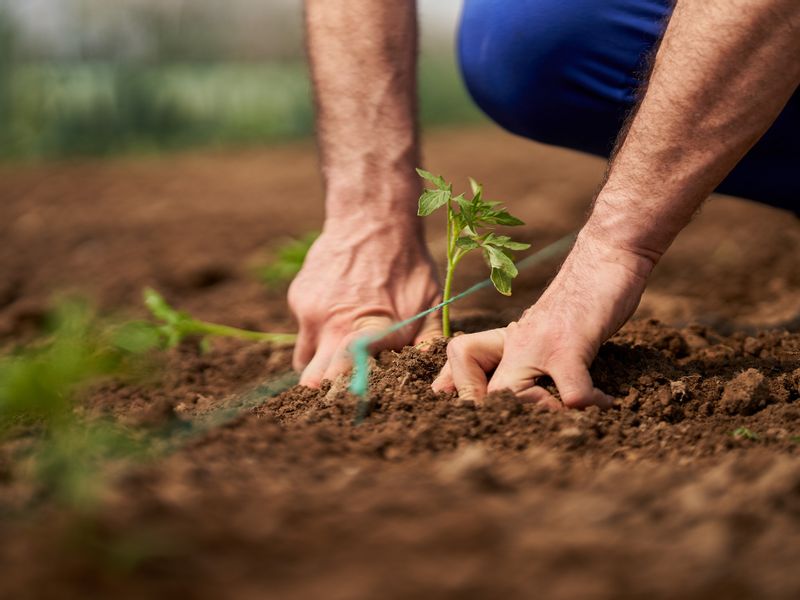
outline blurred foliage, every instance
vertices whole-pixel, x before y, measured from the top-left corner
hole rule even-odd
[[[144,303],[155,319],[159,322],[157,325],[141,323],[137,325],[148,327],[158,336],[163,347],[174,347],[189,338],[195,338],[199,340],[201,349],[208,350],[210,339],[216,337],[237,339],[245,341],[262,342],[267,342],[279,344],[293,344],[297,338],[296,334],[286,333],[278,333],[254,331],[200,320],[193,317],[187,312],[178,310],[171,306],[161,294],[150,288],[146,288],[143,292]]]
[[[74,508],[88,508],[103,483],[102,472],[106,462],[143,454],[146,448],[132,433],[110,422],[84,419],[76,412],[77,400],[87,387],[111,376],[131,376],[141,366],[142,354],[152,346],[126,324],[112,324],[99,320],[84,302],[69,301],[61,304],[53,314],[49,333],[39,342],[0,357],[0,432],[4,437],[27,438],[31,443],[24,445],[22,455],[17,457],[20,476],[29,478],[44,496],[53,498]]]
[[[280,287],[291,281],[301,269],[308,251],[319,235],[319,232],[310,232],[299,238],[289,238],[281,242],[274,250],[270,259],[264,264],[255,267],[256,276],[270,288]]]
[[[4,117],[0,122],[0,159],[54,158],[168,151],[197,146],[243,145],[272,142],[311,135],[315,127],[306,65],[300,62],[263,64],[247,63],[143,64],[123,63],[14,63],[0,46],[0,108]],[[430,59],[421,62],[419,82],[422,126],[478,121],[483,118],[468,97],[450,61]]]

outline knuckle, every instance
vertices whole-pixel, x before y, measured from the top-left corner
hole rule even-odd
[[[475,399],[479,397],[479,392],[478,388],[472,385],[466,384],[468,385],[460,385],[457,389],[459,397],[467,399]]]
[[[574,390],[568,390],[568,391],[560,393],[562,403],[568,408],[579,408],[586,405],[588,399],[585,394]]]
[[[446,352],[448,360],[457,360],[463,356],[466,353],[468,344],[467,336],[460,336],[450,340],[446,348]]]

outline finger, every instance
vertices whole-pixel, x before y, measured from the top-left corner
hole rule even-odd
[[[323,374],[323,378],[332,380],[339,375],[346,372],[352,368],[353,360],[352,347],[355,342],[364,338],[379,337],[392,323],[391,319],[383,317],[375,317],[360,323],[360,328],[344,337],[340,342]],[[376,340],[369,345],[369,350],[372,354],[388,348],[394,348],[397,342],[396,336],[390,334]]]
[[[308,387],[318,388],[323,378],[323,376],[337,350],[339,341],[342,337],[331,332],[323,332],[319,344],[313,357],[303,371],[301,375],[299,383]]]
[[[550,369],[552,378],[559,392],[561,400],[565,407],[572,408],[583,408],[596,405],[602,408],[609,408],[613,403],[613,398],[605,394],[600,390],[594,387],[588,368],[581,360],[575,359],[556,364]]]
[[[559,410],[563,409],[563,405],[549,392],[544,388],[540,386],[534,386],[516,393],[514,395],[524,401],[531,402],[538,405],[543,406],[551,410]]]
[[[500,361],[503,355],[504,334],[502,330],[497,329],[475,334],[460,336],[450,341],[447,350],[448,359],[452,376],[453,384],[461,399],[479,401],[485,397],[487,389],[487,379],[486,372],[494,368]]]
[[[535,367],[536,357],[527,352],[516,351],[512,348],[507,348],[492,377],[488,387],[488,392],[495,392],[507,389],[516,394],[534,387],[536,378],[547,373]]]
[[[431,386],[434,392],[451,392],[456,390],[453,382],[452,372],[449,361],[445,363],[445,364],[439,374],[432,383]]]
[[[309,327],[305,327],[301,325],[299,329],[297,340],[294,347],[292,361],[293,369],[298,372],[303,371],[313,358],[316,345],[316,341],[315,336],[310,333]]]
[[[425,317],[422,325],[415,338],[414,343],[416,345],[431,341],[442,337],[441,311],[435,311]]]

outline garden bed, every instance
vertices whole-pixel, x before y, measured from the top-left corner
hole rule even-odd
[[[714,199],[657,270],[637,318],[603,347],[591,371],[597,386],[617,398],[613,409],[548,412],[501,394],[478,406],[432,392],[428,386],[444,359],[444,347],[381,354],[370,378],[371,411],[362,424],[354,425],[355,401],[340,380],[313,391],[296,385],[222,424],[184,436],[180,445],[164,455],[114,473],[99,505],[77,513],[54,504],[18,477],[12,457],[25,436],[0,446],[0,597],[365,598],[439,597],[444,598],[797,598],[800,592],[800,307],[800,222],[784,213],[729,199]],[[176,304],[204,318],[265,330],[292,330],[282,292],[265,290],[249,270],[275,238],[318,226],[320,208],[310,149],[302,145],[266,152],[31,168],[0,173],[0,232],[6,242],[0,252],[0,335],[7,346],[35,336],[52,293],[66,286],[88,290],[103,308],[138,315],[141,287],[154,284]],[[292,350],[225,340],[204,354],[189,342],[156,357],[161,366],[145,382],[108,381],[94,388],[81,407],[89,416],[108,416],[140,431],[179,432],[243,401],[263,381],[285,381]],[[528,223],[523,238],[540,247],[576,227],[602,166],[597,162],[479,130],[436,135],[427,155],[448,174],[471,173],[487,183]],[[555,263],[521,274],[511,300],[487,292],[454,307],[455,330],[475,331],[504,324],[546,285]],[[484,276],[481,265],[466,263],[456,291]],[[264,189],[283,198],[282,213],[266,200]],[[458,150],[480,144],[484,156]]]

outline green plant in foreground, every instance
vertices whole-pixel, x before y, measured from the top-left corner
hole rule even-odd
[[[224,325],[197,320],[187,313],[176,309],[169,305],[161,295],[150,287],[144,290],[144,300],[145,304],[155,318],[162,322],[156,329],[169,348],[178,344],[187,337],[196,336],[204,339],[208,337],[226,337],[249,341],[291,344],[295,342],[297,335],[288,333],[275,333],[252,331]]]
[[[491,270],[490,278],[497,291],[504,295],[511,295],[511,283],[518,273],[511,252],[528,249],[530,244],[514,241],[508,236],[495,234],[492,230],[497,226],[518,226],[524,223],[509,213],[499,202],[483,200],[483,187],[473,179],[469,178],[473,198],[467,199],[463,194],[453,195],[452,185],[441,177],[417,168],[417,173],[436,187],[424,189],[419,199],[418,216],[427,216],[443,206],[447,207],[447,265],[442,300],[447,301],[451,298],[453,276],[457,266],[464,256],[473,250],[481,249],[485,259]],[[442,308],[442,321],[443,335],[448,338],[451,334],[448,304]]]
[[[151,347],[141,331],[129,328],[127,324],[111,324],[100,321],[83,303],[69,302],[61,304],[55,312],[48,335],[36,343],[0,357],[0,434],[30,437],[31,443],[22,445],[15,471],[29,479],[46,495],[75,508],[87,508],[102,488],[104,468],[109,460],[124,460],[143,451],[141,444],[125,429],[109,422],[83,419],[76,410],[78,397],[90,386],[108,377],[125,377],[135,374],[143,351]]]
[[[85,305],[74,302],[61,304],[51,318],[52,326],[48,335],[37,343],[0,357],[0,424],[5,425],[27,419],[40,419],[50,424],[69,416],[73,409],[73,396],[82,387],[103,377],[130,371],[134,355],[146,349],[141,344],[142,340],[131,338],[132,330],[125,325],[109,326],[101,324]]]
[[[309,249],[320,234],[316,232],[309,232],[299,238],[290,238],[276,248],[274,254],[274,259],[267,264],[257,269],[258,277],[269,287],[276,287],[289,282],[301,269]]]
[[[749,428],[743,426],[733,430],[732,434],[735,438],[751,440],[755,441],[759,439],[759,437],[756,433],[752,432]]]

